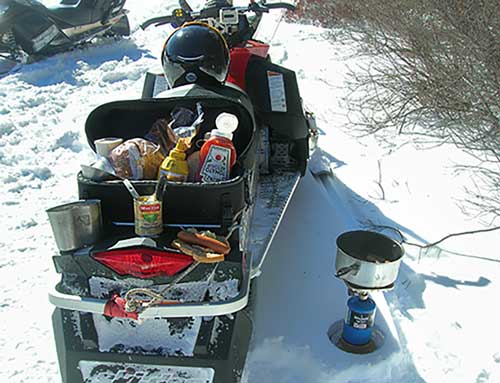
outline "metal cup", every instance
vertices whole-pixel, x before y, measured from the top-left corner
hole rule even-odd
[[[62,252],[71,251],[94,244],[99,238],[102,232],[102,221],[100,200],[81,200],[79,201],[58,206],[46,210],[52,229],[55,240],[59,250]]]

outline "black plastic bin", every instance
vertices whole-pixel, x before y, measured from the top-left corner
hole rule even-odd
[[[193,85],[177,88],[169,98],[131,100],[111,102],[98,107],[89,116],[86,123],[86,133],[90,146],[95,150],[94,140],[106,137],[119,137],[124,139],[144,137],[157,119],[167,117],[172,109],[177,106],[194,108],[198,101],[203,105],[205,116],[200,133],[201,137],[215,127],[215,119],[220,112],[231,112],[239,117],[239,125],[234,135],[233,142],[237,151],[237,162],[232,172],[232,178],[227,181],[215,183],[190,183],[168,182],[163,197],[163,222],[169,224],[216,224],[229,227],[235,217],[249,203],[250,183],[257,169],[257,135],[252,106],[244,94],[225,86],[215,90],[210,90]],[[101,199],[104,223],[116,222],[133,223],[133,200],[121,180],[97,182],[90,180],[79,174],[78,179],[79,197],[83,199]],[[139,194],[153,194],[157,181],[153,180],[132,181]]]

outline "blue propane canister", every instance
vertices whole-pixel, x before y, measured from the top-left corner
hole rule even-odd
[[[343,328],[342,335],[343,340],[352,345],[365,345],[369,343],[371,339],[373,329],[376,306],[375,302],[368,296],[363,299],[356,295],[351,297],[347,302],[348,308]]]

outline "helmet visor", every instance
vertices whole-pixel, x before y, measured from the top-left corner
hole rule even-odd
[[[193,73],[198,77],[207,77],[221,83],[226,80],[229,67],[229,51],[226,43],[222,35],[215,29],[206,25],[193,23],[180,28],[170,36],[165,45],[163,55],[163,64],[167,77],[171,77],[177,80],[183,75],[189,77],[189,73]],[[187,82],[195,82],[188,79]]]
[[[163,67],[165,75],[165,78],[170,88],[175,88],[176,84],[181,78],[184,83],[184,78],[186,74],[186,70],[181,64],[173,62],[167,59],[163,59]]]

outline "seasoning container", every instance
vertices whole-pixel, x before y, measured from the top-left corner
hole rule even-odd
[[[236,161],[236,150],[232,141],[233,136],[233,132],[237,129],[239,121],[235,115],[228,113],[220,113],[217,117],[215,122],[217,129],[213,129],[210,134],[210,138],[202,145],[200,152],[200,162],[199,177],[202,182],[216,182],[228,180],[230,176],[231,170]]]
[[[104,157],[108,157],[110,152],[116,147],[121,144],[123,143],[123,139],[114,137],[110,137],[106,138],[96,139],[94,142],[96,153]]]
[[[169,181],[185,182],[187,180],[189,172],[188,162],[186,160],[186,150],[189,149],[185,139],[179,138],[176,145],[174,149],[171,150],[169,154],[162,163],[159,169],[158,174],[158,179],[165,178]]]
[[[137,236],[155,237],[161,234],[163,230],[162,217],[162,202],[157,200],[155,194],[148,196],[139,196],[139,198],[134,200],[134,222],[135,232]]]
[[[132,196],[133,197],[135,234],[139,236],[150,237],[155,237],[161,234],[163,230],[162,213],[162,203],[161,199],[162,193],[159,190],[161,186],[159,182],[158,187],[154,194],[145,196],[140,196],[130,182],[131,181],[125,179],[123,182]]]

